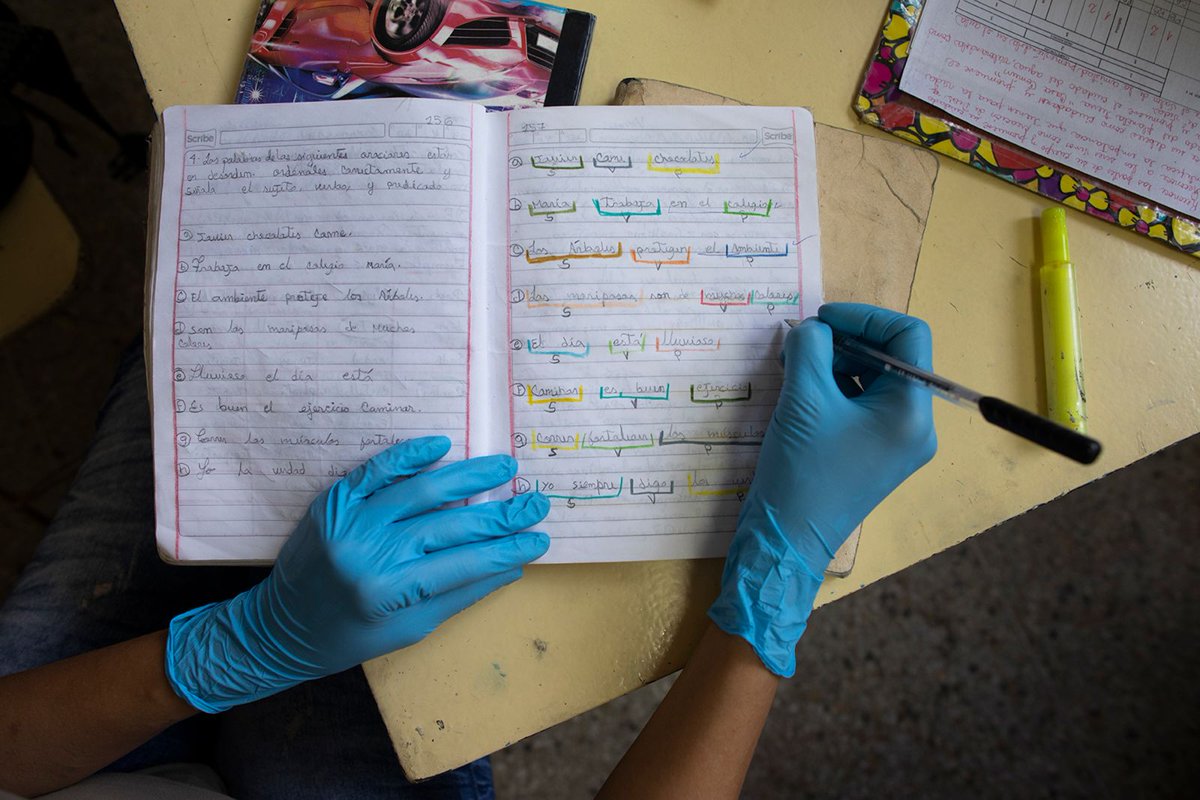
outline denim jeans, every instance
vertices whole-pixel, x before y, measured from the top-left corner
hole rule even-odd
[[[145,369],[140,338],[122,357],[118,372],[99,416],[96,436],[73,484],[32,559],[0,611],[0,675],[9,674],[162,629],[174,615],[193,607],[234,595],[264,578],[263,568],[169,566],[157,557],[154,533],[153,475]],[[170,762],[195,762],[211,764],[236,798],[431,798],[493,798],[491,768],[486,758],[414,785],[404,777],[362,670],[356,668],[215,716],[199,715],[172,727],[107,768],[114,771],[132,771]]]

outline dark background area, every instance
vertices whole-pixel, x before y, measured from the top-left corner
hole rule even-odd
[[[1200,642],[1200,438],[1193,437],[816,612],[801,647],[797,674],[779,694],[744,791],[747,798],[914,796],[927,797],[1200,797],[1200,683],[1195,676]],[[106,166],[117,146],[67,107],[32,94],[22,94],[58,119],[79,153],[74,159],[57,150],[44,124],[36,124],[35,166],[81,236],[82,253],[76,285],[53,310],[0,343],[0,597],[6,594],[53,514],[83,457],[119,352],[141,328],[146,196],[146,175],[127,183],[112,180]],[[646,719],[669,681],[663,681],[506,749],[493,758],[500,798],[589,798]],[[150,130],[154,114],[118,15],[108,0],[50,3],[39,0],[9,0],[24,22],[54,28],[92,102],[122,131]]]

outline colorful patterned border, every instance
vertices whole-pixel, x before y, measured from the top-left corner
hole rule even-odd
[[[854,107],[862,120],[909,141],[951,157],[1048,198],[1140,234],[1161,241],[1191,255],[1200,257],[1200,221],[1156,207],[1145,199],[1129,195],[1083,176],[1068,173],[1062,166],[985,134],[900,91],[900,79],[924,0],[891,0],[877,49],[869,65]]]

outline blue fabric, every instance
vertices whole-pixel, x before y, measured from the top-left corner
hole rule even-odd
[[[228,598],[263,580],[268,570],[257,568],[167,566],[158,557],[154,545],[152,464],[145,374],[140,339],[123,355],[114,384],[101,411],[92,446],[68,494],[38,548],[0,612],[0,675],[9,674],[165,628],[174,615],[200,605]],[[418,784],[406,782],[361,669],[354,668],[217,716],[200,715],[172,727],[107,768],[114,771],[131,771],[170,762],[209,762],[222,777],[233,796],[245,800],[260,798],[387,798],[446,800],[493,798],[491,770],[486,758]]]

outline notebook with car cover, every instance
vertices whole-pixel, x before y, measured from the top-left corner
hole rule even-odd
[[[594,15],[539,3],[502,0],[263,0],[256,20],[235,103],[250,104],[390,97],[420,97],[478,102],[495,109],[576,104],[595,20]]]

